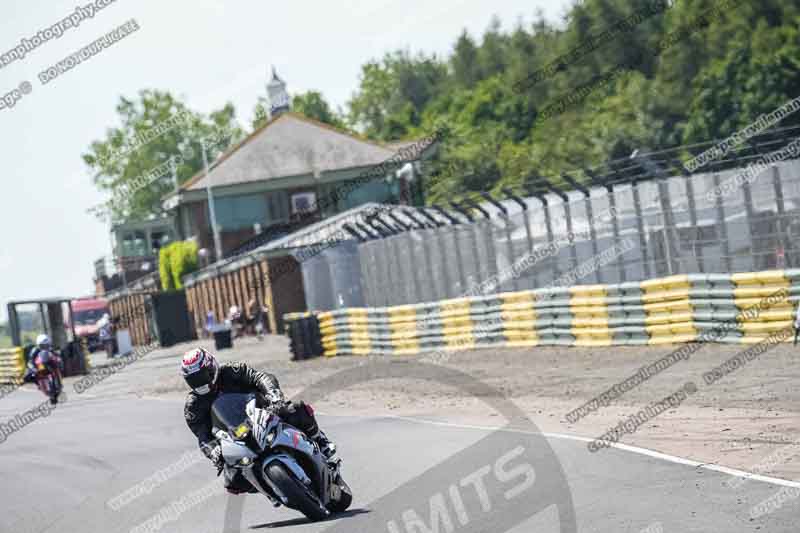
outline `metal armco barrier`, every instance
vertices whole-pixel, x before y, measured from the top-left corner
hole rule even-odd
[[[21,348],[8,349],[0,350],[0,383],[19,383],[23,377],[25,365],[23,349]]]
[[[792,327],[795,309],[800,298],[800,269],[731,274],[689,274],[629,283],[532,290],[383,308],[352,308],[312,314],[318,319],[319,334],[325,356],[373,354],[382,355],[464,350],[485,346],[520,347],[547,345],[585,346],[650,345],[692,342],[759,343],[772,334]],[[286,315],[286,321],[305,323],[310,335],[316,336],[308,315]],[[293,346],[301,346],[293,335]]]

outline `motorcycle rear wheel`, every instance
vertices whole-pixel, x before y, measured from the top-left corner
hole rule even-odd
[[[327,514],[308,493],[308,489],[288,473],[285,467],[277,461],[267,466],[266,473],[269,477],[278,487],[289,500],[289,506],[299,511],[312,521],[318,521],[327,518]]]

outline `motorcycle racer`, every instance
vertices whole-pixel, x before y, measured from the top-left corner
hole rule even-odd
[[[45,334],[40,334],[36,340],[36,346],[31,351],[27,366],[27,370],[23,380],[26,382],[36,382],[42,392],[49,396],[52,404],[56,404],[59,395],[61,391],[61,370],[63,366],[62,360],[52,348],[50,338]],[[52,380],[53,385],[49,385]]]
[[[293,403],[285,400],[277,379],[274,375],[256,370],[244,363],[239,362],[231,364],[220,365],[211,353],[202,348],[197,348],[186,352],[182,359],[181,370],[184,379],[192,390],[188,393],[184,409],[184,415],[188,426],[198,439],[198,443],[202,451],[214,464],[225,472],[225,486],[229,493],[236,494],[247,492],[256,492],[255,488],[235,470],[228,469],[223,463],[220,445],[212,434],[211,406],[220,393],[256,393],[261,403],[281,403],[276,412],[281,418],[291,425],[302,431],[316,442],[323,454],[330,460],[335,453],[335,447],[319,429],[312,408],[303,402]]]

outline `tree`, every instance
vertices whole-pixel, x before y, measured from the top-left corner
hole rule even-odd
[[[497,74],[503,73],[507,66],[507,44],[508,38],[501,31],[501,23],[498,17],[494,16],[491,21],[489,27],[483,36],[483,42],[477,53],[477,61],[479,72],[481,79],[486,79]]]
[[[457,84],[463,87],[473,87],[479,79],[480,75],[477,62],[478,50],[475,42],[465,29],[458,38],[455,45],[453,54],[450,60],[453,72],[454,79]]]
[[[251,124],[251,131],[255,131],[265,125],[269,121],[270,113],[270,104],[268,99],[263,96],[259,96],[256,104],[254,108],[254,115]]]
[[[424,110],[437,96],[448,79],[447,66],[435,57],[422,54],[412,56],[408,51],[396,51],[385,55],[381,61],[371,61],[362,66],[362,70],[359,88],[348,103],[350,124],[364,132],[367,136],[382,140],[396,140],[406,137],[421,124]]]
[[[183,183],[196,174],[203,166],[201,143],[206,145],[210,162],[242,136],[243,132],[235,121],[235,110],[230,103],[206,116],[188,109],[185,104],[166,91],[142,90],[136,99],[121,98],[116,108],[122,125],[107,130],[104,139],[93,141],[82,158],[94,174],[94,183],[100,190],[111,194],[110,200],[91,209],[93,214],[106,221],[140,220],[160,211],[162,197],[175,188],[173,169],[178,183]]]
[[[733,42],[726,57],[712,62],[702,70],[695,81],[696,90],[690,107],[689,118],[684,134],[686,143],[725,137],[756,120],[761,114],[770,113],[790,100],[797,97],[800,92],[800,33],[796,26],[789,25],[779,28],[770,27],[766,18],[762,18],[752,25],[750,40]],[[778,127],[800,124],[800,113],[796,112],[779,123]]]
[[[305,116],[341,129],[345,129],[346,127],[342,119],[332,109],[321,93],[317,91],[311,90],[293,96],[292,101],[292,110]]]

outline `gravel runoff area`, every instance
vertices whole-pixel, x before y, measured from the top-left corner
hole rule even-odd
[[[541,347],[518,349],[486,349],[455,352],[434,359],[430,356],[393,356],[408,361],[423,361],[459,369],[492,386],[524,410],[542,431],[597,438],[650,404],[669,396],[690,380],[699,389],[678,405],[645,422],[633,433],[622,435],[619,442],[694,460],[785,479],[800,481],[800,346],[784,343],[772,348],[709,386],[702,376],[749,346],[708,344],[602,407],[571,424],[565,415],[680,346],[579,348],[575,347]],[[499,426],[506,422],[480,399],[469,397],[453,388],[420,380],[392,379],[364,383],[336,393],[314,405],[322,413],[414,416],[458,423]],[[218,353],[221,361],[243,361],[276,374],[287,394],[292,395],[334,372],[380,359],[376,356],[321,358],[298,362],[291,362],[287,337],[269,335],[262,341],[250,338],[235,341],[235,348]],[[179,354],[191,345],[182,345],[155,351],[99,385],[105,393],[156,396],[182,396],[187,389],[178,373]],[[213,343],[205,340],[194,343],[213,351]],[[97,366],[103,365],[104,354],[95,358]]]

